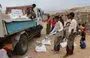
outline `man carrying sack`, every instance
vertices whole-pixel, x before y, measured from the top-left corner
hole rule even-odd
[[[68,32],[69,34],[68,39],[67,37],[68,42],[67,40],[67,45],[66,50],[67,52],[65,56],[68,56],[73,54],[74,48],[74,40],[76,36],[77,21],[74,19],[75,14],[72,12],[69,14],[71,21]]]

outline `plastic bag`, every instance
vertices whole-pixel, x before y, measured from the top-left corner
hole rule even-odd
[[[35,49],[36,52],[46,52],[46,48],[45,45],[40,45],[42,46],[36,46]]]
[[[61,43],[60,44],[62,48],[66,48],[67,44],[67,41],[65,41]],[[74,41],[74,46],[76,46],[76,43]]]
[[[64,48],[67,46],[67,41],[63,41],[65,42],[60,43],[61,47]]]
[[[49,45],[51,45],[51,40],[49,39],[44,39],[43,41],[42,39],[42,44]]]

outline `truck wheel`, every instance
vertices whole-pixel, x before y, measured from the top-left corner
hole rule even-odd
[[[41,35],[41,31],[39,31],[35,37],[40,37]]]
[[[25,33],[21,35],[20,38],[20,39],[16,46],[14,51],[15,53],[15,54],[19,55],[23,55],[27,52],[28,48],[28,42],[27,35]]]

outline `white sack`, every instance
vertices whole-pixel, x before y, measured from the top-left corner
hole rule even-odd
[[[67,46],[67,41],[60,43],[61,47],[64,48]]]
[[[45,45],[40,45],[42,46],[36,46],[35,49],[36,52],[46,52],[46,48]]]
[[[43,41],[42,39],[42,44],[49,45],[51,45],[51,40],[49,39],[44,39]]]
[[[60,43],[61,47],[64,48],[67,46],[67,41],[63,41],[65,42]],[[76,43],[74,41],[74,46],[76,46]]]

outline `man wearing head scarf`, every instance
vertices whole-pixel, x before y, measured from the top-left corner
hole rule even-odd
[[[74,41],[76,34],[77,22],[74,18],[75,15],[72,11],[69,15],[69,16],[71,20],[68,32],[69,35],[68,38],[66,50],[67,52],[65,56],[72,55],[73,54],[74,46]]]

